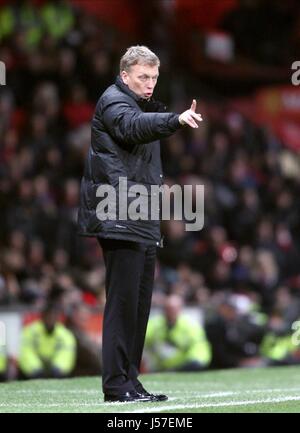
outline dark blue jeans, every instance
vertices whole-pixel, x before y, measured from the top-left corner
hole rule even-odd
[[[138,377],[144,344],[147,325],[150,311],[155,269],[156,251],[156,246],[129,241],[97,238],[102,248],[106,269],[106,279],[105,283],[106,293],[106,303],[104,313],[102,349],[102,375],[103,393],[111,395],[119,395],[131,390],[138,389],[140,385]]]

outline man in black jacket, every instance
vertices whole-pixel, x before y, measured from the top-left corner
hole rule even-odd
[[[185,124],[194,128],[198,127],[197,121],[202,121],[201,116],[195,112],[196,104],[194,99],[190,109],[179,115],[165,112],[166,107],[151,98],[159,75],[159,58],[145,46],[133,46],[128,49],[120,60],[120,73],[115,83],[104,92],[98,101],[92,123],[92,137],[81,185],[81,196],[78,218],[79,234],[87,236],[96,236],[102,248],[106,270],[106,304],[104,313],[102,353],[103,359],[103,389],[105,401],[160,401],[168,399],[163,395],[152,395],[144,389],[138,378],[151,302],[155,266],[156,248],[161,245],[159,218],[152,218],[150,214],[151,202],[157,203],[157,193],[150,187],[163,185],[163,178],[160,155],[160,139],[171,135]],[[146,190],[146,213],[138,218],[130,216],[130,206],[134,204],[131,193],[141,186]],[[126,201],[123,200],[121,185],[125,189]],[[104,191],[109,193],[113,187],[114,195],[105,196]],[[159,203],[156,210],[160,212]]]

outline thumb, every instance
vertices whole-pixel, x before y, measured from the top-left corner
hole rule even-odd
[[[196,101],[194,98],[191,105],[191,108],[190,109],[195,112],[196,110]]]

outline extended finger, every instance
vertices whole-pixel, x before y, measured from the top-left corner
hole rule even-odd
[[[198,128],[198,125],[197,124],[192,117],[189,117],[187,120],[189,125],[194,128]]]
[[[197,114],[193,112],[191,112],[191,116],[195,119],[199,121],[202,121],[202,119],[201,115]]]
[[[194,113],[196,109],[196,101],[194,98],[191,105],[191,108],[190,108]]]

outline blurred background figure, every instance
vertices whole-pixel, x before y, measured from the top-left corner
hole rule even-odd
[[[0,382],[7,380],[8,376],[8,361],[6,351],[4,345],[0,345]]]
[[[101,345],[92,339],[87,333],[86,326],[89,315],[89,311],[88,307],[81,303],[76,303],[69,308],[65,325],[72,333],[76,340],[76,362],[75,367],[72,372],[72,376],[82,376],[101,375]]]
[[[208,367],[211,357],[211,349],[203,328],[196,322],[190,319],[183,314],[183,301],[181,297],[177,295],[171,295],[165,299],[163,313],[155,316],[149,321],[146,336],[146,349],[149,365],[152,371],[200,371]]]
[[[212,357],[211,368],[230,368],[252,366],[263,366],[264,363],[260,355],[260,346],[264,333],[265,317],[254,310],[250,299],[245,296],[224,294],[215,300],[216,307],[211,313],[207,315],[205,329],[212,348]]]
[[[74,368],[76,360],[76,341],[74,335],[64,325],[59,322],[59,316],[61,311],[58,305],[54,303],[48,303],[43,311],[41,320],[36,321],[33,323],[24,327],[22,334],[21,348],[19,361],[19,365],[21,376],[28,379],[39,378],[55,378],[68,377],[72,372]]]
[[[281,311],[274,309],[269,317],[267,327],[266,333],[261,343],[260,350],[261,354],[266,360],[266,364],[272,366],[293,365],[300,364],[300,348],[299,341],[297,345],[292,337],[293,333],[290,324],[285,319]]]

